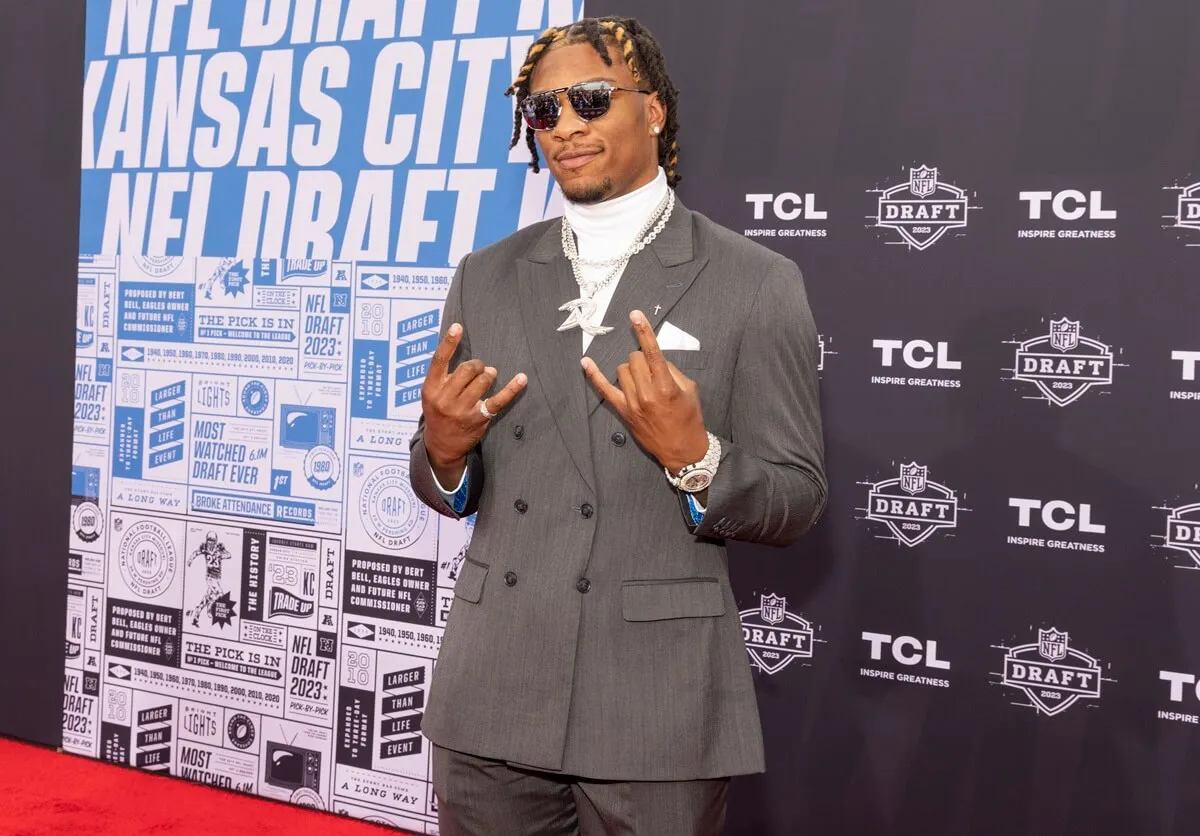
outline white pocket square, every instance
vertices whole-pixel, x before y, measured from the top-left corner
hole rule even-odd
[[[660,348],[666,350],[680,349],[685,350],[700,350],[700,344],[697,339],[668,321],[664,321],[657,335],[657,341]]]

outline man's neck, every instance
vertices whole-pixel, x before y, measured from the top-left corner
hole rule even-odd
[[[577,236],[581,255],[602,257],[612,251],[622,251],[631,246],[639,231],[666,195],[668,188],[665,172],[659,167],[656,171],[656,175],[641,186],[623,195],[593,204],[565,203],[564,214]]]
[[[607,202],[613,200],[618,200],[626,196],[646,187],[662,176],[665,180],[665,173],[660,166],[656,165],[637,178],[625,191],[620,194],[615,194],[605,198],[602,202]]]

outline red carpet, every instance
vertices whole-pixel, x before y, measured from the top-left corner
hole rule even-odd
[[[4,836],[60,836],[64,834],[118,834],[126,836],[145,834],[196,834],[200,836],[384,836],[402,832],[277,802],[245,797],[172,778],[157,776],[0,738],[0,833]]]

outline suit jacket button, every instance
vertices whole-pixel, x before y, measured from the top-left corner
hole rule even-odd
[[[524,427],[521,425],[516,425],[513,429],[513,434],[514,438],[519,439],[523,438],[524,432]]]
[[[590,581],[586,578],[582,578],[576,583],[576,588],[581,594],[589,591],[591,586]]]
[[[585,503],[581,506],[580,511],[581,514],[585,519],[593,517],[594,509],[589,503]]]
[[[514,503],[514,507],[519,513],[523,514],[527,511],[528,507],[527,502],[522,499],[517,499]]]
[[[516,573],[510,571],[505,573],[504,577],[504,581],[506,585],[510,587],[515,586],[518,580]]]
[[[612,434],[611,439],[612,443],[617,446],[622,446],[626,443],[627,437],[623,432],[617,431]]]

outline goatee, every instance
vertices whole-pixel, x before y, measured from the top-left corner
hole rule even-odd
[[[601,182],[575,187],[562,188],[564,197],[571,202],[579,204],[593,204],[601,202],[606,199],[613,189],[611,178],[606,177]]]

